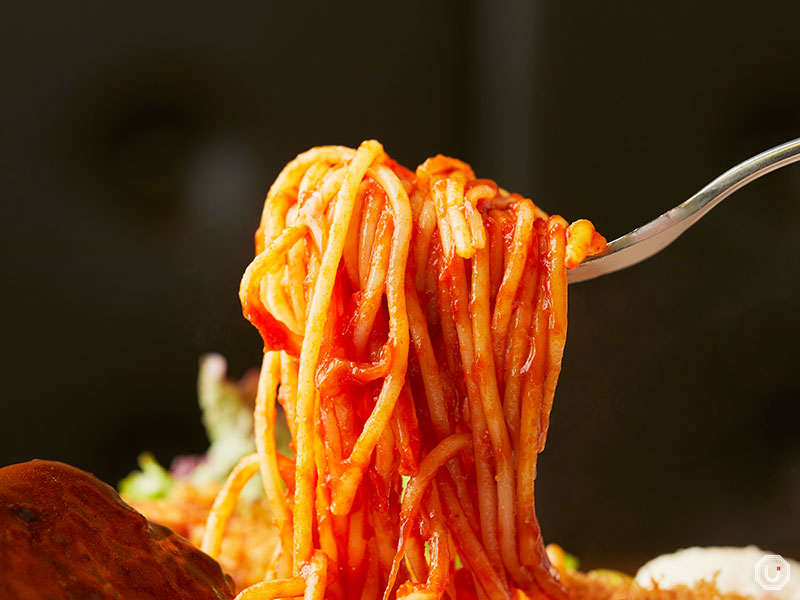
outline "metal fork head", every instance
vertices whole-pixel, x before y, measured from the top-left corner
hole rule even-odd
[[[715,179],[686,201],[648,223],[611,242],[604,252],[587,260],[576,268],[568,271],[568,283],[577,283],[617,271],[636,264],[654,255],[670,244],[724,199],[747,184],[770,172],[800,160],[800,137],[763,152],[733,167]]]

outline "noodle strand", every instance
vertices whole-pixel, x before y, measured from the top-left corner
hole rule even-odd
[[[531,201],[478,178],[466,163],[439,155],[427,160],[412,173],[389,158],[377,141],[365,141],[355,150],[339,146],[317,147],[299,155],[282,170],[267,194],[256,238],[256,256],[243,275],[239,293],[244,314],[260,331],[265,347],[254,411],[256,452],[237,464],[217,497],[208,519],[202,549],[218,557],[226,525],[245,483],[258,471],[280,540],[266,580],[242,591],[236,600],[271,600],[302,597],[306,600],[433,600],[464,597],[492,600],[535,598],[563,600],[567,593],[547,557],[535,510],[534,491],[538,454],[544,449],[566,338],[567,310],[566,270],[606,248],[590,221],[567,222],[559,216],[549,217]],[[280,455],[275,444],[276,402],[284,408],[295,457]]]

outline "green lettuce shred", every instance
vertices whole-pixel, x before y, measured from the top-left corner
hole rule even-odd
[[[580,566],[580,561],[578,557],[565,551],[564,554],[564,565],[568,571],[577,571]]]
[[[238,383],[227,378],[227,363],[220,354],[208,354],[201,357],[198,381],[198,394],[203,423],[210,441],[210,446],[206,454],[206,459],[191,472],[189,479],[193,484],[202,484],[213,481],[223,481],[240,458],[255,451],[252,414],[258,377],[254,374],[247,375]]]
[[[132,472],[119,483],[119,490],[122,495],[136,501],[159,499],[167,496],[173,485],[173,478],[165,468],[161,466],[153,455],[148,452],[143,452],[139,456],[137,461],[140,469]]]
[[[255,451],[253,424],[253,411],[257,389],[258,375],[256,371],[248,372],[239,382],[227,378],[227,362],[220,354],[206,354],[199,359],[198,396],[203,422],[210,444],[206,454],[200,458],[197,465],[184,479],[194,485],[201,485],[211,482],[222,482],[242,457]],[[146,500],[162,498],[168,495],[175,478],[160,465],[152,454],[146,452],[140,455],[138,462],[140,469],[131,473],[119,483],[119,491],[132,500]],[[290,457],[290,433],[280,410],[275,428],[277,450]],[[245,497],[252,500],[263,494],[263,488],[259,477],[254,477],[242,493]]]

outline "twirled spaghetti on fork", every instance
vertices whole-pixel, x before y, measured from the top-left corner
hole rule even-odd
[[[310,599],[453,598],[565,597],[565,590],[545,551],[533,504],[537,457],[544,447],[566,336],[567,294],[566,270],[604,247],[606,241],[584,220],[568,225],[560,216],[548,216],[526,198],[506,192],[490,180],[478,179],[466,163],[439,155],[410,172],[390,159],[376,141],[364,141],[357,150],[335,146],[313,148],[286,165],[268,193],[256,239],[256,256],[243,276],[240,293],[244,314],[259,330],[266,345],[255,408],[256,453],[243,458],[228,478],[209,516],[203,549],[216,557],[228,518],[245,483],[259,472],[281,541],[264,581],[242,591],[241,599],[297,597]],[[274,437],[277,398],[286,414],[295,454],[292,459],[277,452]]]

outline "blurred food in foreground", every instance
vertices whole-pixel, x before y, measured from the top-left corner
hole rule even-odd
[[[776,571],[769,558],[778,556],[753,545],[742,548],[734,547],[693,547],[657,557],[641,567],[636,576],[636,582],[643,587],[659,586],[665,589],[681,585],[692,585],[699,581],[714,578],[717,586],[721,592],[735,592],[766,600],[800,600],[800,563],[790,559],[784,559],[786,572]],[[787,579],[780,589],[765,590],[757,581],[757,577],[763,578],[762,583],[768,585],[782,583],[782,577]],[[771,570],[766,572],[756,573],[758,568]],[[796,573],[793,581],[790,573]]]
[[[268,506],[263,497],[254,500],[240,499],[238,507],[229,520],[218,560],[225,572],[232,576],[237,591],[262,580],[277,544],[277,531],[273,525]],[[200,548],[206,529],[206,519],[222,484],[209,483],[198,486],[180,480],[172,488],[166,497],[152,500],[130,501],[131,505],[152,520],[172,529],[175,533],[187,539],[196,547]],[[254,538],[260,541],[256,546],[250,543]]]
[[[131,473],[119,483],[120,493],[131,501],[152,500],[168,496],[172,486],[177,482],[185,482],[201,488],[207,483],[222,483],[239,459],[255,450],[253,422],[253,413],[258,375],[257,370],[250,370],[238,381],[227,378],[227,361],[220,354],[206,354],[200,358],[197,388],[203,423],[210,443],[208,450],[202,455],[180,455],[173,460],[169,471],[162,467],[149,452],[143,452],[139,458],[139,469]],[[276,445],[285,453],[289,453],[289,434],[283,415],[278,415],[276,427]],[[258,480],[254,480],[245,494],[252,498],[263,494]]]
[[[214,560],[165,527],[150,521],[124,503],[114,489],[92,475],[74,467],[58,462],[35,460],[0,468],[0,598],[19,600],[58,600],[124,598],[190,600],[219,600],[233,597],[233,583]]]
[[[217,353],[202,356],[199,363],[198,395],[203,421],[210,443],[209,450],[202,456],[179,456],[173,462],[169,471],[160,465],[151,454],[144,452],[139,459],[140,470],[133,472],[119,484],[120,492],[129,503],[153,520],[162,523],[200,548],[205,532],[206,520],[225,479],[239,459],[255,450],[253,435],[253,410],[258,373],[250,370],[238,382],[227,378],[227,361]],[[218,559],[225,571],[233,576],[237,590],[262,580],[275,548],[277,537],[268,505],[264,499],[260,480],[254,479],[248,486],[229,521]],[[284,422],[279,421],[276,431],[279,447],[288,454],[288,432]],[[248,545],[248,540],[259,539],[259,545]]]

